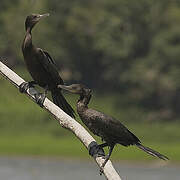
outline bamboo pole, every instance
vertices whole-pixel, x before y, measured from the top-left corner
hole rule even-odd
[[[68,115],[66,113],[53,103],[47,98],[45,98],[45,100],[43,104],[43,108],[54,116],[55,119],[59,121],[59,124],[63,127],[72,131],[83,144],[87,149],[93,144],[96,143],[95,139],[86,131],[84,127],[83,127],[76,121]],[[25,81],[14,72],[5,65],[0,61],[0,73],[16,87],[19,88],[19,85]],[[103,173],[107,180],[121,180],[120,176],[118,174],[114,168],[110,160],[109,159],[103,170]],[[33,87],[29,88],[26,94],[27,95],[35,102],[35,98],[34,96],[37,92]],[[93,157],[99,167],[101,166],[104,161],[105,160],[101,157]]]

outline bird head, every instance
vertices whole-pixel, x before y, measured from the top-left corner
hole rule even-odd
[[[49,15],[49,13],[45,14],[41,14],[43,15],[39,14],[34,14],[28,15],[26,18],[25,25],[26,31],[29,27],[30,29],[31,30],[35,25],[35,24],[39,22],[41,18],[42,19],[44,17],[50,16]]]
[[[58,88],[60,88],[68,91],[72,93],[77,94],[84,96],[89,96],[91,94],[92,90],[88,88],[87,89],[84,85],[80,84],[73,84],[68,86],[64,85],[58,85]]]

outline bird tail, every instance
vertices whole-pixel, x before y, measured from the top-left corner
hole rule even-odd
[[[75,118],[75,112],[68,102],[66,100],[62,94],[61,91],[61,89],[54,89],[56,90],[52,90],[51,93],[53,101],[53,102],[65,112],[73,118]]]
[[[136,146],[147,153],[151,155],[159,158],[163,160],[169,160],[169,158],[168,157],[163,155],[156,151],[148,147],[146,147],[139,143],[137,143]]]

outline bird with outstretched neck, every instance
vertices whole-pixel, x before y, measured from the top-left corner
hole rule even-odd
[[[77,102],[77,111],[80,117],[83,122],[89,129],[92,132],[96,135],[101,137],[105,142],[105,143],[99,145],[95,145],[90,148],[89,153],[93,156],[98,153],[100,149],[102,153],[102,148],[106,147],[107,145],[109,148],[109,152],[107,156],[106,155],[105,160],[101,167],[101,174],[102,172],[104,167],[110,157],[114,147],[116,144],[120,144],[124,146],[127,146],[134,145],[149,154],[164,160],[168,160],[168,157],[165,156],[156,151],[141,144],[140,140],[121,123],[116,119],[103,113],[87,107],[91,98],[91,89],[87,88],[83,85],[79,84],[73,84],[69,86],[62,85],[58,85],[59,88],[66,90],[72,93],[79,94],[80,96],[79,100]]]
[[[50,15],[48,14],[42,14],[44,15],[36,14],[32,14],[28,16],[27,17],[25,23],[25,28],[26,32],[24,40],[22,44],[22,50],[25,62],[26,65],[28,70],[34,81],[22,83],[20,86],[20,91],[22,92],[26,91],[29,87],[34,85],[36,84],[44,88],[45,92],[42,94],[36,94],[36,100],[39,105],[42,106],[47,92],[48,90],[51,91],[52,98],[54,103],[67,113],[69,115],[74,118],[75,117],[75,113],[71,106],[68,103],[61,93],[61,89],[56,86],[60,84],[64,84],[64,83],[59,74],[55,63],[51,57],[48,52],[45,51],[40,48],[37,48],[33,45],[32,40],[32,34],[31,32],[34,26],[44,17],[46,17]]]

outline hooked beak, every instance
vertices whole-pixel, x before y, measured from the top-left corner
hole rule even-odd
[[[39,15],[39,20],[45,17],[47,17],[51,14],[47,13],[45,14]]]
[[[62,85],[58,85],[58,88],[60,88],[64,90],[66,90],[72,93],[77,94],[78,94],[78,92],[74,90],[71,86]]]
[[[40,18],[49,16],[51,14],[47,13],[45,14],[40,15]]]
[[[68,91],[72,93],[81,95],[85,96],[89,96],[91,93],[91,89],[87,88],[86,89],[83,85],[79,84],[73,84],[68,86],[64,85],[58,85],[58,88],[60,88]]]

